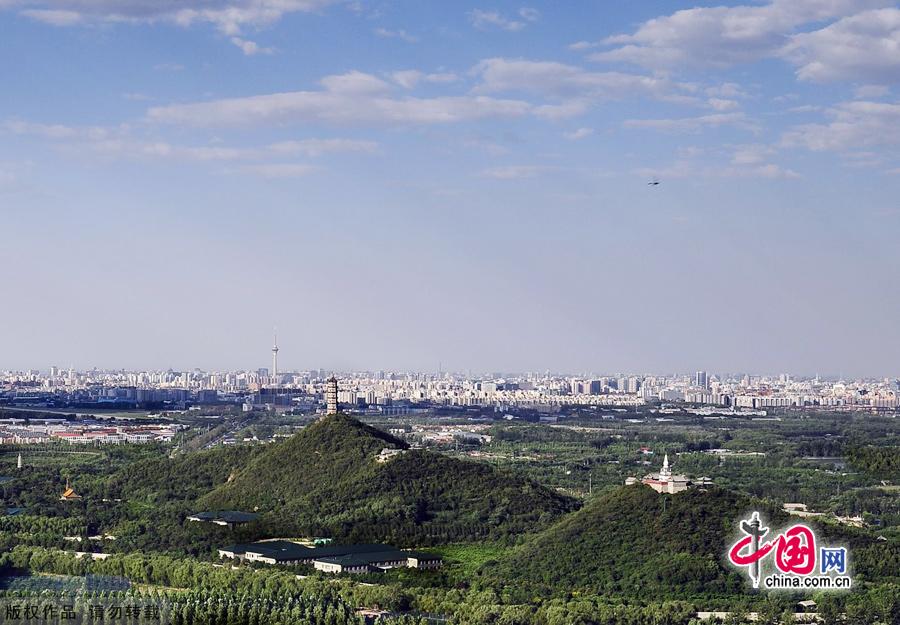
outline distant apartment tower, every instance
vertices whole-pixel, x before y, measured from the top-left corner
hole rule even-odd
[[[708,377],[706,371],[697,371],[695,374],[695,381],[694,379],[695,386],[702,388],[708,388]]]
[[[338,412],[338,380],[333,376],[327,380],[325,392],[326,406],[326,415],[337,414]]]

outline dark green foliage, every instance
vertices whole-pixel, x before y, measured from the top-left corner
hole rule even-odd
[[[849,449],[847,456],[851,464],[863,471],[881,479],[900,480],[900,446],[889,446],[881,447],[870,445],[865,446],[855,446]]]
[[[510,535],[543,526],[576,507],[574,501],[520,477],[513,476],[480,463],[458,460],[416,449],[383,464],[374,459],[383,448],[406,449],[405,443],[342,414],[322,419],[294,437],[272,447],[254,459],[229,482],[200,500],[202,508],[260,510],[264,530],[274,535],[325,535],[352,541],[392,541],[406,546]]]
[[[384,448],[405,449],[406,444],[392,436],[340,413],[321,419],[290,439],[274,444],[236,473],[234,480],[218,489],[201,501],[212,509],[257,506],[271,510],[325,485],[338,485],[347,480],[351,480],[374,464],[374,456]]]
[[[642,485],[619,488],[601,496],[509,554],[494,570],[485,570],[486,575],[503,579],[523,579],[547,588],[576,589],[601,593],[620,593],[632,596],[700,596],[706,594],[731,594],[742,590],[745,581],[732,571],[726,570],[723,561],[727,541],[733,536],[737,516],[760,506],[744,496],[718,489],[686,491],[675,495],[661,495]],[[767,516],[777,526],[785,516],[773,510],[766,510]]]

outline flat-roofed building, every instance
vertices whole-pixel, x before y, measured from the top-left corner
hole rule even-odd
[[[187,520],[193,522],[204,522],[224,526],[232,527],[235,525],[246,524],[257,520],[259,515],[255,513],[251,513],[238,511],[206,511],[193,514],[187,517]]]
[[[400,550],[390,545],[376,544],[336,545],[324,545],[311,547],[290,541],[279,540],[227,546],[218,549],[219,557],[243,561],[285,565],[311,564],[318,570],[331,573],[359,573],[385,570],[390,568],[407,567],[421,569],[431,569],[438,568],[443,564],[439,555],[420,552]]]
[[[443,562],[441,557],[436,554],[412,551],[407,553],[407,565],[409,568],[424,569],[436,569],[441,567]]]
[[[406,553],[398,550],[392,550],[383,552],[365,553],[332,557],[319,558],[313,561],[314,567],[318,570],[330,573],[362,573],[401,567],[406,567],[408,563],[408,557]]]

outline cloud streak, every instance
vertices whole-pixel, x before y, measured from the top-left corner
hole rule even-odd
[[[67,27],[92,23],[169,23],[184,27],[202,23],[211,24],[221,32],[232,37],[239,36],[245,27],[257,28],[271,25],[291,13],[310,13],[320,11],[338,2],[338,0],[4,0],[0,5],[0,10],[15,10],[25,17],[54,26]]]
[[[480,30],[498,29],[510,32],[515,32],[523,30],[529,23],[536,22],[540,17],[540,12],[532,8],[523,7],[518,10],[517,17],[511,18],[503,15],[496,11],[491,11],[476,9],[469,12],[469,17],[470,21],[474,27]]]
[[[724,113],[682,118],[662,119],[629,119],[622,123],[625,128],[636,129],[647,129],[675,133],[691,133],[700,131],[707,128],[715,128],[725,126],[732,126],[754,131],[760,129],[756,124],[748,120],[745,113]]]
[[[425,98],[395,96],[389,84],[377,77],[360,72],[325,77],[320,82],[323,88],[319,90],[286,92],[149,108],[146,120],[155,123],[200,126],[242,126],[260,124],[320,123],[338,125],[408,125],[441,124],[495,117],[517,117],[527,114],[531,107],[524,101],[472,95]]]
[[[262,146],[244,147],[218,145],[181,145],[162,140],[135,138],[128,126],[110,127],[82,127],[40,124],[13,120],[2,123],[1,128],[11,134],[32,136],[51,141],[65,149],[81,154],[90,152],[99,156],[144,159],[178,160],[200,162],[247,161],[261,161],[300,156],[314,158],[328,154],[351,153],[371,154],[378,150],[378,145],[375,141],[343,138],[313,138],[280,141]]]

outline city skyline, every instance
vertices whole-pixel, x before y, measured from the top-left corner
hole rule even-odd
[[[0,3],[5,52],[0,61],[5,88],[0,107],[0,262],[4,267],[0,367],[272,367],[272,325],[278,325],[278,367],[432,369],[527,370],[774,371],[872,377],[897,374],[900,313],[900,214],[896,199],[900,190],[900,7],[886,0],[779,0],[710,2],[578,3],[564,10],[551,2],[346,2],[342,0],[187,0],[175,5],[137,0],[10,0]]]
[[[195,405],[231,404],[249,412],[253,406],[292,407],[312,411],[324,401],[327,415],[339,412],[339,403],[349,410],[400,411],[455,407],[488,408],[497,411],[516,409],[552,409],[570,406],[601,407],[626,410],[646,406],[656,407],[662,412],[682,409],[733,412],[780,410],[823,410],[877,412],[895,411],[900,405],[900,378],[860,380],[806,378],[782,373],[776,376],[696,371],[692,374],[572,373],[531,372],[521,373],[448,372],[424,373],[387,371],[335,372],[324,370],[274,373],[266,368],[238,371],[122,371],[78,371],[53,367],[47,372],[10,373],[0,371],[0,403],[28,409],[83,409],[188,408]]]
[[[829,382],[888,381],[900,383],[900,376],[887,372],[877,375],[861,376],[847,375],[842,372],[829,372],[755,371],[738,369],[706,370],[675,369],[668,371],[645,369],[628,370],[611,368],[575,369],[505,369],[449,368],[422,369],[371,367],[340,369],[318,366],[284,368],[279,365],[276,370],[268,366],[247,366],[234,368],[189,366],[179,367],[80,367],[51,365],[37,368],[17,367],[0,367],[0,376],[29,375],[34,374],[62,380],[72,373],[79,375],[154,374],[171,373],[180,375],[191,374],[215,375],[220,374],[245,374],[262,375],[275,379],[315,374],[323,378],[333,375],[345,376],[349,379],[365,376],[427,376],[436,380],[446,377],[466,379],[537,378],[546,377],[580,379],[628,377],[649,378],[691,379],[698,386],[708,386],[708,382],[744,378],[759,381],[798,382]]]

